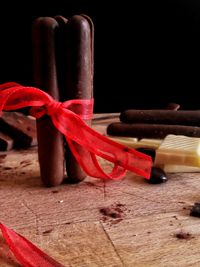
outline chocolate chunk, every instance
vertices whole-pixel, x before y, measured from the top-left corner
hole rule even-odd
[[[35,120],[31,119],[27,116],[21,113],[17,112],[3,112],[2,116],[0,119],[0,131],[9,136],[14,140],[14,147],[17,148],[23,148],[37,145],[36,126]],[[12,146],[11,142],[9,146]]]
[[[5,151],[9,150],[13,148],[13,139],[8,136],[5,134],[1,132],[0,133],[0,151]]]
[[[192,234],[188,232],[185,232],[181,231],[173,235],[178,239],[189,239],[193,238]]]
[[[80,99],[91,99],[93,96],[93,25],[91,19],[86,16],[82,15],[76,15],[69,18],[68,22],[65,26],[63,33],[63,42],[65,46],[62,56],[62,68],[60,72],[60,88],[62,95],[61,95],[63,100]],[[66,152],[65,156],[66,160],[66,169],[68,177],[71,182],[78,182],[84,179],[86,175],[77,162],[69,148],[66,143]],[[77,152],[78,151],[80,155],[82,148],[77,144],[75,144]],[[86,122],[89,124],[92,122],[88,121]]]
[[[120,114],[120,119],[122,122],[129,123],[139,123],[158,124],[179,125],[196,126],[200,126],[200,111],[198,110],[179,110],[181,111],[173,110],[126,110]]]
[[[191,211],[190,212],[190,216],[199,217],[200,217],[200,203],[195,203],[192,207]]]
[[[34,69],[33,67],[35,86],[47,92],[57,100],[60,99],[58,87],[57,77],[56,52],[56,40],[59,28],[59,24],[55,19],[48,17],[42,17],[35,20],[33,24],[32,35],[33,49]],[[41,177],[43,182],[46,186],[52,186],[59,185],[62,181],[64,177],[64,154],[63,137],[61,133],[55,128],[52,122],[50,117],[46,115],[41,118],[37,120],[38,151]]]
[[[154,184],[158,184],[166,182],[168,179],[166,173],[160,168],[156,167],[152,167],[150,178],[151,179],[147,180],[149,183]]]
[[[120,136],[135,137],[140,138],[138,139],[145,138],[155,138],[160,139],[164,138],[168,135],[170,134],[179,135],[183,135],[193,137],[200,137],[200,127],[191,126],[177,125],[152,124],[142,123],[130,124],[121,122],[117,122],[115,123],[111,123],[107,128],[107,134],[110,135]]]

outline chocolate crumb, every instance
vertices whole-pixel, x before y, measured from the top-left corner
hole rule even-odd
[[[41,233],[45,235],[46,234],[48,234],[52,232],[53,230],[54,229],[51,229],[47,230]]]
[[[112,208],[108,208],[110,207],[106,208],[101,208],[100,211],[103,215],[113,218],[120,218],[121,216],[120,212],[116,211]]]
[[[192,237],[192,236],[189,232],[185,232],[181,231],[177,233],[176,232],[175,237],[178,239],[191,239]]]
[[[126,205],[121,203],[117,203],[116,206],[119,207],[125,207]]]
[[[125,205],[120,203],[116,203],[108,207],[104,207],[99,209],[100,213],[104,216],[100,219],[104,222],[108,222],[112,225],[116,224],[123,220],[124,214],[125,211],[127,210]]]
[[[7,170],[9,170],[13,168],[11,167],[5,167],[2,169]]]
[[[59,193],[59,190],[53,190],[50,192],[55,193]]]

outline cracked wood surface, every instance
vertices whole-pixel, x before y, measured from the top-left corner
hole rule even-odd
[[[65,182],[60,186],[52,188],[45,188],[41,183],[37,158],[37,147],[28,150],[12,151],[5,153],[0,153],[0,221],[25,236],[50,255],[66,266],[79,267],[121,267],[164,266],[168,267],[175,266],[200,266],[200,218],[190,217],[190,209],[193,204],[200,201],[200,173],[192,173],[170,174],[168,183],[153,185],[147,183],[144,179],[129,172],[123,180],[117,181],[103,181],[89,177],[84,181],[78,184],[69,184]],[[20,266],[7,249],[0,235],[0,267],[16,267]],[[94,121],[94,127],[101,132],[105,130],[105,124],[117,119],[114,115],[110,120],[106,115],[101,121],[99,114]],[[108,169],[109,164],[102,162]]]

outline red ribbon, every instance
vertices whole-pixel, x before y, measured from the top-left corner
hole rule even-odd
[[[10,249],[13,253],[16,258],[22,266],[27,267],[63,267],[65,266],[61,264],[45,253],[28,240],[24,237],[12,230],[8,228],[0,222],[0,229],[2,232],[2,234]]]
[[[124,146],[111,140],[90,128],[82,119],[92,119],[93,100],[70,100],[62,103],[54,100],[52,97],[40,89],[32,87],[25,87],[12,82],[3,84],[0,87],[0,115],[2,110],[14,110],[30,106],[32,107],[31,114],[38,118],[47,113],[51,118],[54,125],[65,137],[73,154],[85,172],[90,176],[98,178],[103,178],[118,179],[123,177],[128,170],[149,179],[152,163],[151,157],[137,151]],[[114,167],[110,173],[105,173],[101,166],[99,164],[96,156],[98,156],[113,163]],[[80,155],[80,152],[79,145],[82,147]]]

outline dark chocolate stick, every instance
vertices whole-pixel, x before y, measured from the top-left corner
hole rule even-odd
[[[33,41],[34,77],[35,85],[41,89],[47,92],[57,100],[59,100],[59,94],[57,81],[56,58],[55,51],[55,47],[56,37],[59,26],[56,20],[52,18],[46,17],[42,17],[35,20],[32,33]],[[55,128],[49,116],[43,116],[42,118],[37,120],[38,151],[40,167],[41,176],[43,183],[47,186],[54,186],[58,185],[63,181],[64,175],[64,154],[63,137],[61,133]]]
[[[63,39],[65,44],[65,51],[63,51],[63,67],[62,74],[65,79],[61,78],[62,82],[59,87],[62,94],[63,100],[78,99],[91,99],[93,95],[93,25],[91,20],[87,17],[83,15],[76,15],[71,17],[66,25]],[[67,143],[66,145],[66,152],[65,156],[66,160],[66,167],[68,178],[70,182],[78,182],[83,180],[86,176],[86,175],[74,157],[69,148]],[[75,144],[77,149],[81,153],[81,149],[82,149],[79,145]],[[90,123],[88,120],[87,122],[89,125]]]
[[[115,122],[117,123],[111,123],[107,128],[107,134],[111,135],[120,136],[125,136],[136,137],[140,139],[143,138],[152,138],[161,139],[165,137],[170,134],[180,135],[184,135],[192,137],[200,137],[200,127],[191,126],[175,125],[152,124],[146,124],[142,123],[138,124],[131,124],[119,122]]]
[[[200,126],[200,110],[179,110],[181,111],[173,110],[126,110],[120,114],[120,119],[122,122],[129,123],[144,123],[161,124],[178,125],[199,126]]]

